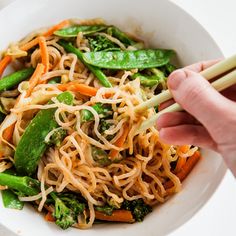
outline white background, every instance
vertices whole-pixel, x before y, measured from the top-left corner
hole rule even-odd
[[[220,186],[213,196],[205,206],[188,222],[170,235],[172,236],[228,236],[236,236],[236,188],[235,179],[229,171],[228,171]],[[236,53],[236,15],[235,11],[236,7],[236,0],[171,0],[175,3],[180,6],[192,15],[203,25],[212,36],[220,47],[225,55],[226,57]],[[0,226],[0,236],[14,236],[1,226]],[[1,8],[14,0],[0,0],[0,8]]]

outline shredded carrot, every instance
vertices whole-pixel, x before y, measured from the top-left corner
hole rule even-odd
[[[49,68],[49,56],[47,48],[47,46],[46,42],[45,37],[41,37],[43,36],[39,37],[39,43],[41,55],[42,60],[42,64],[43,64],[45,68],[44,69],[44,73],[48,72]]]
[[[186,158],[181,156],[178,158],[178,159],[174,172],[174,173],[178,173],[181,169],[182,167],[186,162]],[[189,150],[190,146],[188,145],[182,145],[184,146],[180,146],[177,151],[178,152],[180,152],[186,154]]]
[[[127,210],[114,210],[112,214],[110,216],[98,211],[95,211],[95,218],[99,220],[109,221],[114,222],[120,222],[133,223],[135,221],[133,217],[131,212]]]
[[[29,97],[32,92],[34,88],[39,82],[42,75],[44,71],[44,67],[45,68],[43,64],[39,63],[36,68],[34,72],[29,81],[29,87],[26,94],[26,97]]]
[[[20,49],[24,51],[27,51],[35,46],[39,43],[39,37],[35,38],[32,40],[21,46]]]
[[[47,37],[50,36],[56,31],[68,25],[69,25],[69,20],[65,20],[59,23],[60,24],[55,25],[48,30],[48,31],[43,34],[43,36]]]
[[[55,218],[53,216],[51,212],[48,212],[45,216],[45,220],[51,222],[55,222]]]
[[[179,178],[181,182],[185,179],[192,170],[196,164],[199,160],[201,156],[199,151],[196,151],[193,155],[188,158],[186,162],[178,173],[176,174],[178,178]],[[173,182],[171,181],[167,181],[164,185],[165,189],[168,189],[174,186]]]
[[[114,145],[118,147],[122,147],[124,144],[128,135],[129,131],[128,125],[126,123],[123,128],[123,132],[121,136],[118,138],[114,144]],[[114,149],[112,149],[109,154],[109,158],[112,159],[113,159],[118,155],[119,151]]]
[[[183,153],[187,153],[189,150],[190,146],[188,145],[184,145],[179,147],[179,151]]]
[[[174,170],[174,173],[178,173],[185,164],[187,159],[187,158],[180,156],[178,159],[176,166]]]
[[[0,77],[1,77],[3,73],[7,66],[11,63],[12,59],[13,58],[9,55],[6,55],[0,62]]]
[[[70,82],[65,84],[62,84],[58,85],[58,89],[62,91],[66,91],[68,90],[74,92],[78,92],[84,95],[91,96],[95,96],[98,90],[99,89],[83,84],[81,84],[75,81]]]
[[[3,131],[3,139],[7,141],[8,142],[10,142],[12,139],[13,134],[15,126],[15,123],[17,122],[14,123],[8,127]]]

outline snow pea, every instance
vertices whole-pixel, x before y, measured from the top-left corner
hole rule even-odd
[[[19,71],[13,73],[7,76],[3,77],[0,81],[0,91],[2,91],[10,89],[17,85],[21,82],[27,79],[33,74],[34,70],[35,69],[31,67],[29,68],[23,69]]]
[[[98,113],[100,118],[104,118],[109,117],[112,113],[111,108],[110,106],[106,104],[97,103],[91,107]],[[82,123],[94,120],[94,116],[93,115],[89,110],[83,109],[81,112],[81,121]]]
[[[64,40],[60,40],[58,43],[68,52],[70,53],[74,53],[78,58],[79,60],[85,64],[90,71],[94,74],[104,87],[112,87],[111,83],[109,81],[106,76],[100,69],[89,64],[84,61],[83,57],[83,53],[77,48],[76,48],[70,43]]]
[[[17,172],[21,174],[25,174],[30,176],[35,173],[38,163],[39,159],[41,158],[45,151],[48,146],[45,142],[45,138],[49,132],[58,127],[58,123],[56,121],[54,117],[56,108],[49,108],[51,109],[40,110],[30,123],[26,128],[24,133],[21,138],[16,148],[14,157],[15,165]],[[59,102],[64,103],[69,105],[73,104],[73,95],[69,92],[65,92],[60,94],[56,97]],[[51,100],[49,103],[53,103]]]
[[[117,51],[107,52],[103,51],[97,52],[91,52],[83,53],[82,57],[85,62],[90,65],[101,68],[114,69],[135,69],[135,68],[139,69],[143,69],[163,66],[169,62],[171,57],[174,53],[174,50],[156,49],[141,49],[143,50],[125,51]]]
[[[18,196],[10,190],[8,189],[6,190],[4,190],[0,193],[2,193],[2,198],[3,204],[5,208],[16,209],[21,210],[23,208],[24,204],[23,202],[19,200]]]
[[[141,73],[137,73],[131,76],[132,80],[133,79],[139,78],[140,80],[140,84],[145,87],[152,87],[159,84],[160,82],[160,80],[158,76],[154,75],[142,75]]]
[[[145,74],[137,73],[131,76],[131,79],[134,79],[139,78],[140,80],[140,84],[145,87],[151,87],[155,86],[164,81],[166,81],[167,77],[166,79],[164,72],[156,68],[152,68],[147,70],[147,72],[150,74]]]
[[[48,84],[57,84],[61,82],[61,77],[56,77],[48,81]]]
[[[108,27],[105,25],[74,25],[72,26],[67,28],[61,29],[55,32],[54,31],[54,35],[66,38],[73,37],[77,37],[77,36],[79,32],[83,32],[84,35],[91,35],[91,34],[105,30]]]
[[[133,45],[137,43],[138,42],[136,42],[129,37],[128,35],[123,32],[118,28],[114,26],[110,26],[107,30],[107,33],[112,36],[118,39],[123,43],[127,45]]]

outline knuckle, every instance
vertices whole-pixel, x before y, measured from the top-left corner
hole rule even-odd
[[[182,108],[187,108],[194,105],[195,106],[199,103],[200,103],[204,100],[207,93],[207,86],[197,86],[197,84],[196,83],[192,83],[192,81],[185,82],[188,82],[184,84],[184,88],[183,88],[181,96],[178,102],[184,107]]]

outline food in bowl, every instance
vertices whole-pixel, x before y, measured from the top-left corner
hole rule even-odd
[[[179,146],[163,144],[159,138],[158,132],[154,126],[140,133],[136,132],[143,121],[158,112],[158,107],[151,108],[140,114],[135,114],[134,107],[166,89],[166,78],[175,68],[170,61],[174,51],[163,49],[149,49],[144,42],[99,19],[91,20],[66,20],[44,31],[33,32],[17,43],[11,44],[2,54],[0,65],[0,74],[4,73],[6,68],[10,63],[16,71],[3,77],[0,82],[1,117],[2,123],[0,128],[1,142],[0,183],[5,207],[23,209],[23,202],[29,202],[45,214],[46,220],[53,221],[64,230],[69,227],[88,228],[97,222],[123,222],[132,223],[136,221],[142,221],[155,205],[165,202],[171,195],[180,191],[182,182],[200,158],[199,148],[189,145]]]

